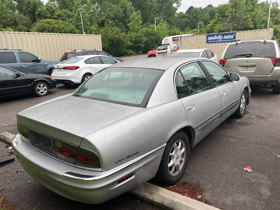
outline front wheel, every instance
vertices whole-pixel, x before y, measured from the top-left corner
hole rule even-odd
[[[247,96],[248,98],[247,93],[247,92],[248,91],[244,90],[240,98],[238,109],[236,111],[234,115],[236,116],[234,117],[241,118],[244,116],[246,110],[247,104],[247,99],[248,101]]]
[[[44,96],[48,93],[49,87],[48,89],[48,85],[47,83],[43,81],[40,81],[36,83],[34,87],[33,91],[35,95],[41,97],[39,96]]]
[[[165,149],[156,177],[156,178],[161,184],[170,185],[171,185],[180,180],[180,179],[183,175],[186,169],[188,161],[190,157],[190,146],[188,136],[183,132],[179,132],[175,134],[174,134],[168,142]]]

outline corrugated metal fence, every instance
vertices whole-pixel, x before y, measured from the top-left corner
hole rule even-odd
[[[85,34],[87,35],[79,34],[69,34],[47,33],[25,32],[8,32],[0,31],[0,49],[20,49],[28,51],[44,59],[51,60],[59,60],[63,54],[65,52],[69,50],[80,49],[97,49],[102,50],[101,35],[95,35]]]
[[[219,43],[207,44],[206,41],[206,36],[208,35],[197,35],[193,36],[184,36],[180,37],[180,44],[179,48],[182,49],[191,49],[208,48],[214,51],[217,55],[218,59],[220,59],[221,55],[223,52],[228,43]],[[236,34],[236,39],[246,40],[247,39],[270,39],[273,35],[273,29],[271,28],[269,29],[252,30],[244,31],[237,31]]]

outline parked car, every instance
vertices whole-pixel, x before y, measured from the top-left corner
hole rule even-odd
[[[56,87],[56,83],[53,78],[48,75],[34,74],[26,74],[5,66],[4,65],[0,65],[0,98],[8,97],[33,93],[37,96],[43,96],[47,94],[49,90]]]
[[[234,73],[229,73],[218,64],[208,59],[175,57],[171,57],[132,60],[113,65],[97,73],[84,83],[71,95],[64,96],[28,109],[17,114],[19,134],[12,141],[14,151],[26,171],[34,178],[51,190],[67,198],[80,202],[94,204],[103,202],[128,191],[140,184],[155,177],[162,184],[173,184],[179,180],[185,172],[192,148],[196,145],[209,133],[232,114],[241,117],[245,114],[246,107],[249,103],[250,93],[249,80],[245,77],[240,77]]]
[[[42,74],[46,74],[51,75],[52,71],[52,67],[56,64],[59,63],[58,61],[44,60],[33,54],[29,52],[22,50],[18,50],[0,49],[0,64],[10,67],[24,73]]]
[[[230,72],[234,72],[244,76],[248,77],[251,85],[255,85],[272,88],[274,94],[280,94],[280,53],[279,46],[276,40],[247,40],[245,41],[237,41],[233,43],[228,44],[223,53],[221,57],[220,64],[226,68]]]
[[[52,75],[58,83],[70,84],[81,83],[82,83],[87,80],[93,75],[99,71],[111,65],[119,62],[119,61],[113,58],[107,57],[109,56],[95,55],[86,55],[82,56],[72,57],[54,66]]]
[[[212,50],[205,48],[201,49],[185,49],[179,50],[176,52],[172,54],[172,56],[176,56],[189,57],[195,57],[208,58],[216,62],[218,62],[217,56]]]
[[[82,49],[84,50],[74,50],[65,52],[62,56],[60,60],[61,61],[63,61],[72,57],[80,56],[85,55],[104,55],[115,59],[121,62],[124,61],[121,58],[112,56],[112,55],[104,51],[100,50],[92,49],[93,50],[88,50]]]

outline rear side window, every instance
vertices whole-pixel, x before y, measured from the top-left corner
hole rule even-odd
[[[17,63],[15,55],[13,52],[0,52],[0,63]]]
[[[229,45],[225,53],[224,59],[238,58],[241,57],[257,57],[274,58],[276,57],[276,53],[274,43],[272,42],[265,42],[261,41],[263,42],[246,42],[233,44]]]
[[[108,57],[101,57],[101,61],[102,60],[104,64],[114,64],[117,62],[115,60]]]
[[[93,57],[88,59],[84,62],[87,64],[102,64],[102,63],[99,57]]]

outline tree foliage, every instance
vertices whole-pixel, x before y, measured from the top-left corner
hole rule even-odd
[[[197,33],[195,34],[226,32],[242,30],[263,29],[267,27],[267,19],[269,7],[269,3],[257,0],[229,0],[229,3],[214,7],[210,4],[206,7],[202,8],[190,7],[184,12],[177,12],[177,8],[180,6],[181,0],[76,0],[50,0],[44,4],[42,0],[0,0],[0,30],[5,31],[30,31],[60,33],[82,33],[82,27],[81,16],[83,20],[84,31],[88,34],[102,34],[103,49],[117,56],[136,53],[145,52],[157,45],[160,45],[163,37],[177,34],[192,33]],[[273,27],[275,37],[280,41],[280,14],[279,3],[274,1],[271,11],[270,27]]]

